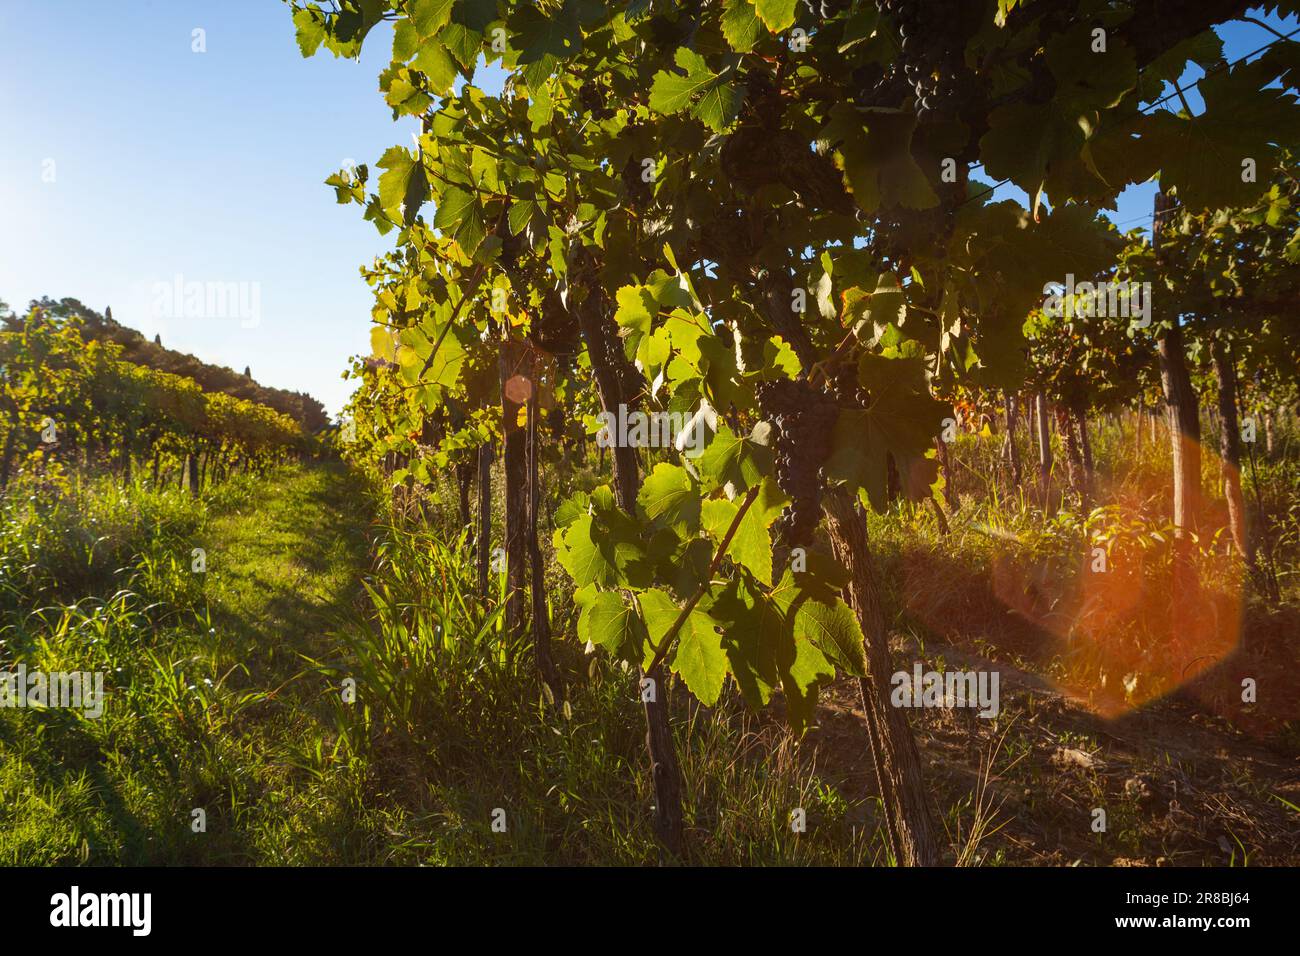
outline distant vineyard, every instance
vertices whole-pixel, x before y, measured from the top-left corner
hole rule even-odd
[[[62,319],[76,317],[80,322],[83,337],[117,345],[122,351],[121,357],[128,362],[192,379],[206,392],[222,392],[243,400],[265,406],[293,418],[308,432],[315,433],[327,427],[330,420],[319,400],[303,392],[267,387],[248,375],[239,373],[229,368],[204,362],[191,355],[165,347],[160,340],[152,341],[139,332],[114,320],[111,307],[101,314],[74,298],[55,300],[46,297],[31,303],[48,316]]]
[[[0,406],[3,410],[0,485],[6,486],[17,473],[56,481],[73,467],[108,467],[129,480],[135,467],[146,464],[155,483],[173,474],[195,494],[202,485],[236,469],[263,468],[309,450],[310,440],[295,420],[266,406],[218,392],[205,392],[195,380],[123,361],[123,349],[116,344],[84,339],[81,321],[74,317],[58,319],[36,309],[20,320],[9,320],[10,331],[0,332]]]

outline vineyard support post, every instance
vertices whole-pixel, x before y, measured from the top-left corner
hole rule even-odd
[[[489,561],[491,549],[491,502],[492,498],[491,473],[494,451],[493,442],[484,442],[477,451],[478,485],[478,523],[476,539],[478,577],[480,594],[486,599],[489,591]]]
[[[1011,483],[1013,489],[1019,486],[1021,481],[1021,464],[1016,439],[1017,399],[1016,394],[1007,391],[1004,395],[1005,419],[1005,438]]]
[[[1236,404],[1236,381],[1234,365],[1225,342],[1217,336],[1211,344],[1211,356],[1216,379],[1220,424],[1219,437],[1223,488],[1228,510],[1229,526],[1235,546],[1248,565],[1253,563],[1254,555],[1246,524],[1246,515],[1241,483],[1241,462],[1238,419]]]
[[[1039,458],[1039,481],[1042,506],[1045,510],[1049,507],[1050,479],[1053,464],[1048,417],[1048,405],[1045,393],[1040,390],[1035,395],[1035,409]]]

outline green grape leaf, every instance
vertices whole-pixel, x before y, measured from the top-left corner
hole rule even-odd
[[[633,604],[617,591],[597,591],[593,584],[575,593],[575,601],[581,609],[577,627],[578,640],[602,647],[612,654],[635,661],[642,657],[645,637],[645,627]]]
[[[795,22],[795,14],[798,0],[751,0],[757,15],[767,27],[771,33],[779,33],[785,30]]]
[[[378,193],[381,207],[390,218],[398,218],[399,211],[403,221],[408,225],[413,222],[428,194],[428,183],[423,166],[419,159],[404,148],[395,146],[386,151],[379,161],[378,166],[385,171],[379,176]]]
[[[661,70],[656,74],[650,91],[649,106],[655,112],[668,115],[688,111],[715,132],[720,132],[736,118],[743,97],[737,89],[710,69],[702,56],[686,47],[678,47],[675,56],[676,64],[686,75]]]
[[[1260,88],[1271,79],[1275,69],[1251,69],[1254,64],[1243,64],[1229,71],[1209,74],[1197,85],[1205,101],[1204,113],[1190,117],[1163,112],[1149,116],[1146,132],[1159,146],[1162,185],[1173,188],[1180,202],[1190,210],[1248,205],[1266,190],[1279,156],[1278,144],[1293,144],[1300,140],[1300,113],[1294,93],[1278,88]],[[1243,174],[1243,161],[1253,160],[1257,171],[1253,181]]]
[[[842,599],[836,598],[830,602],[815,599],[805,600],[798,603],[794,625],[796,637],[810,638],[821,651],[852,676],[865,676],[864,637],[856,615]]]
[[[618,534],[610,524],[596,519],[594,515],[586,514],[575,519],[567,527],[555,531],[556,558],[579,588],[592,584],[610,587],[626,585],[628,569],[644,559],[644,553],[638,543]]]
[[[743,53],[751,52],[763,34],[763,25],[758,18],[755,8],[751,0],[726,0],[721,21],[723,35],[733,50]]]
[[[781,677],[781,684],[786,700],[787,716],[792,728],[798,733],[804,731],[814,718],[819,686],[824,682],[834,677],[834,668],[812,641],[805,639],[796,639],[793,643],[793,653],[778,659],[778,667]]]
[[[303,57],[312,56],[317,50],[326,37],[325,18],[320,10],[308,7],[295,10],[292,18],[295,28],[295,36]]]
[[[580,0],[566,0],[560,8],[547,13],[531,5],[516,5],[510,19],[511,45],[520,51],[518,62],[522,65],[532,65],[538,68],[525,74],[529,87],[539,87],[543,79],[551,73],[556,59],[565,59],[582,51],[583,40],[578,11]]]
[[[432,40],[425,40],[411,64],[426,76],[430,90],[434,95],[445,96],[450,94],[459,75],[458,67],[447,49],[442,43]]]
[[[914,209],[930,208],[938,204],[938,197],[911,153],[912,135],[916,125],[916,116],[909,112],[876,109],[861,113],[849,103],[839,103],[831,109],[828,123],[818,136],[829,144],[836,145],[835,164],[844,173],[844,182],[861,208],[870,213],[881,207],[901,206]]]
[[[680,676],[694,695],[707,707],[717,703],[728,671],[727,658],[721,646],[721,637],[708,615],[697,607],[690,612],[677,634],[675,650],[671,656],[671,669]],[[680,609],[663,590],[651,589],[637,595],[652,642],[658,648],[680,613]]]
[[[658,310],[658,305],[650,289],[644,286],[624,286],[616,292],[617,307],[614,318],[619,326],[641,334],[648,334],[651,330],[653,319]]]
[[[747,511],[729,545],[726,553],[733,561],[749,570],[759,581],[770,587],[772,583],[772,545],[762,514],[751,506]],[[739,507],[737,503],[720,499],[704,501],[702,507],[702,525],[718,544],[725,535],[735,517]]]
[[[770,424],[759,422],[748,436],[737,437],[724,422],[719,421],[716,434],[693,463],[703,477],[709,480],[713,487],[725,487],[732,496],[746,491],[772,469],[773,454],[769,446]]]
[[[780,681],[776,660],[778,647],[792,642],[793,636],[784,610],[747,577],[742,575],[727,583],[709,609],[709,613],[721,630],[723,647],[726,653],[732,674],[748,704],[755,709],[768,704],[773,689]]]
[[[637,503],[651,521],[661,521],[664,525],[693,533],[699,526],[701,502],[699,489],[684,468],[666,463],[659,463],[645,480],[638,495]]]
[[[432,37],[450,21],[452,8],[456,0],[411,0],[410,19],[421,37]]]

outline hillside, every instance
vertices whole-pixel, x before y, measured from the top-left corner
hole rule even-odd
[[[116,343],[124,349],[123,358],[133,363],[193,379],[206,392],[221,392],[237,398],[267,406],[294,419],[310,434],[329,426],[329,419],[322,404],[307,393],[268,387],[245,375],[226,367],[203,362],[192,355],[167,348],[158,341],[150,341],[141,333],[114,320],[110,306],[102,315],[74,298],[51,299],[44,297],[30,304],[56,316],[77,315],[83,319],[85,334],[96,339]]]

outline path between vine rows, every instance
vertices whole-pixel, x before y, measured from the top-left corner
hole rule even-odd
[[[212,655],[217,670],[236,668],[229,681],[234,697],[245,691],[268,696],[221,729],[223,751],[237,750],[242,763],[235,780],[220,787],[232,789],[239,802],[215,824],[209,813],[210,847],[192,862],[335,863],[364,860],[364,849],[352,845],[358,822],[348,808],[346,774],[325,756],[337,737],[326,695],[332,687],[310,661],[335,662],[340,651],[339,630],[360,592],[360,578],[367,566],[367,531],[372,515],[369,497],[360,481],[338,462],[276,470],[260,481],[250,496],[215,501],[203,537],[210,555],[205,591],[215,636]]]

